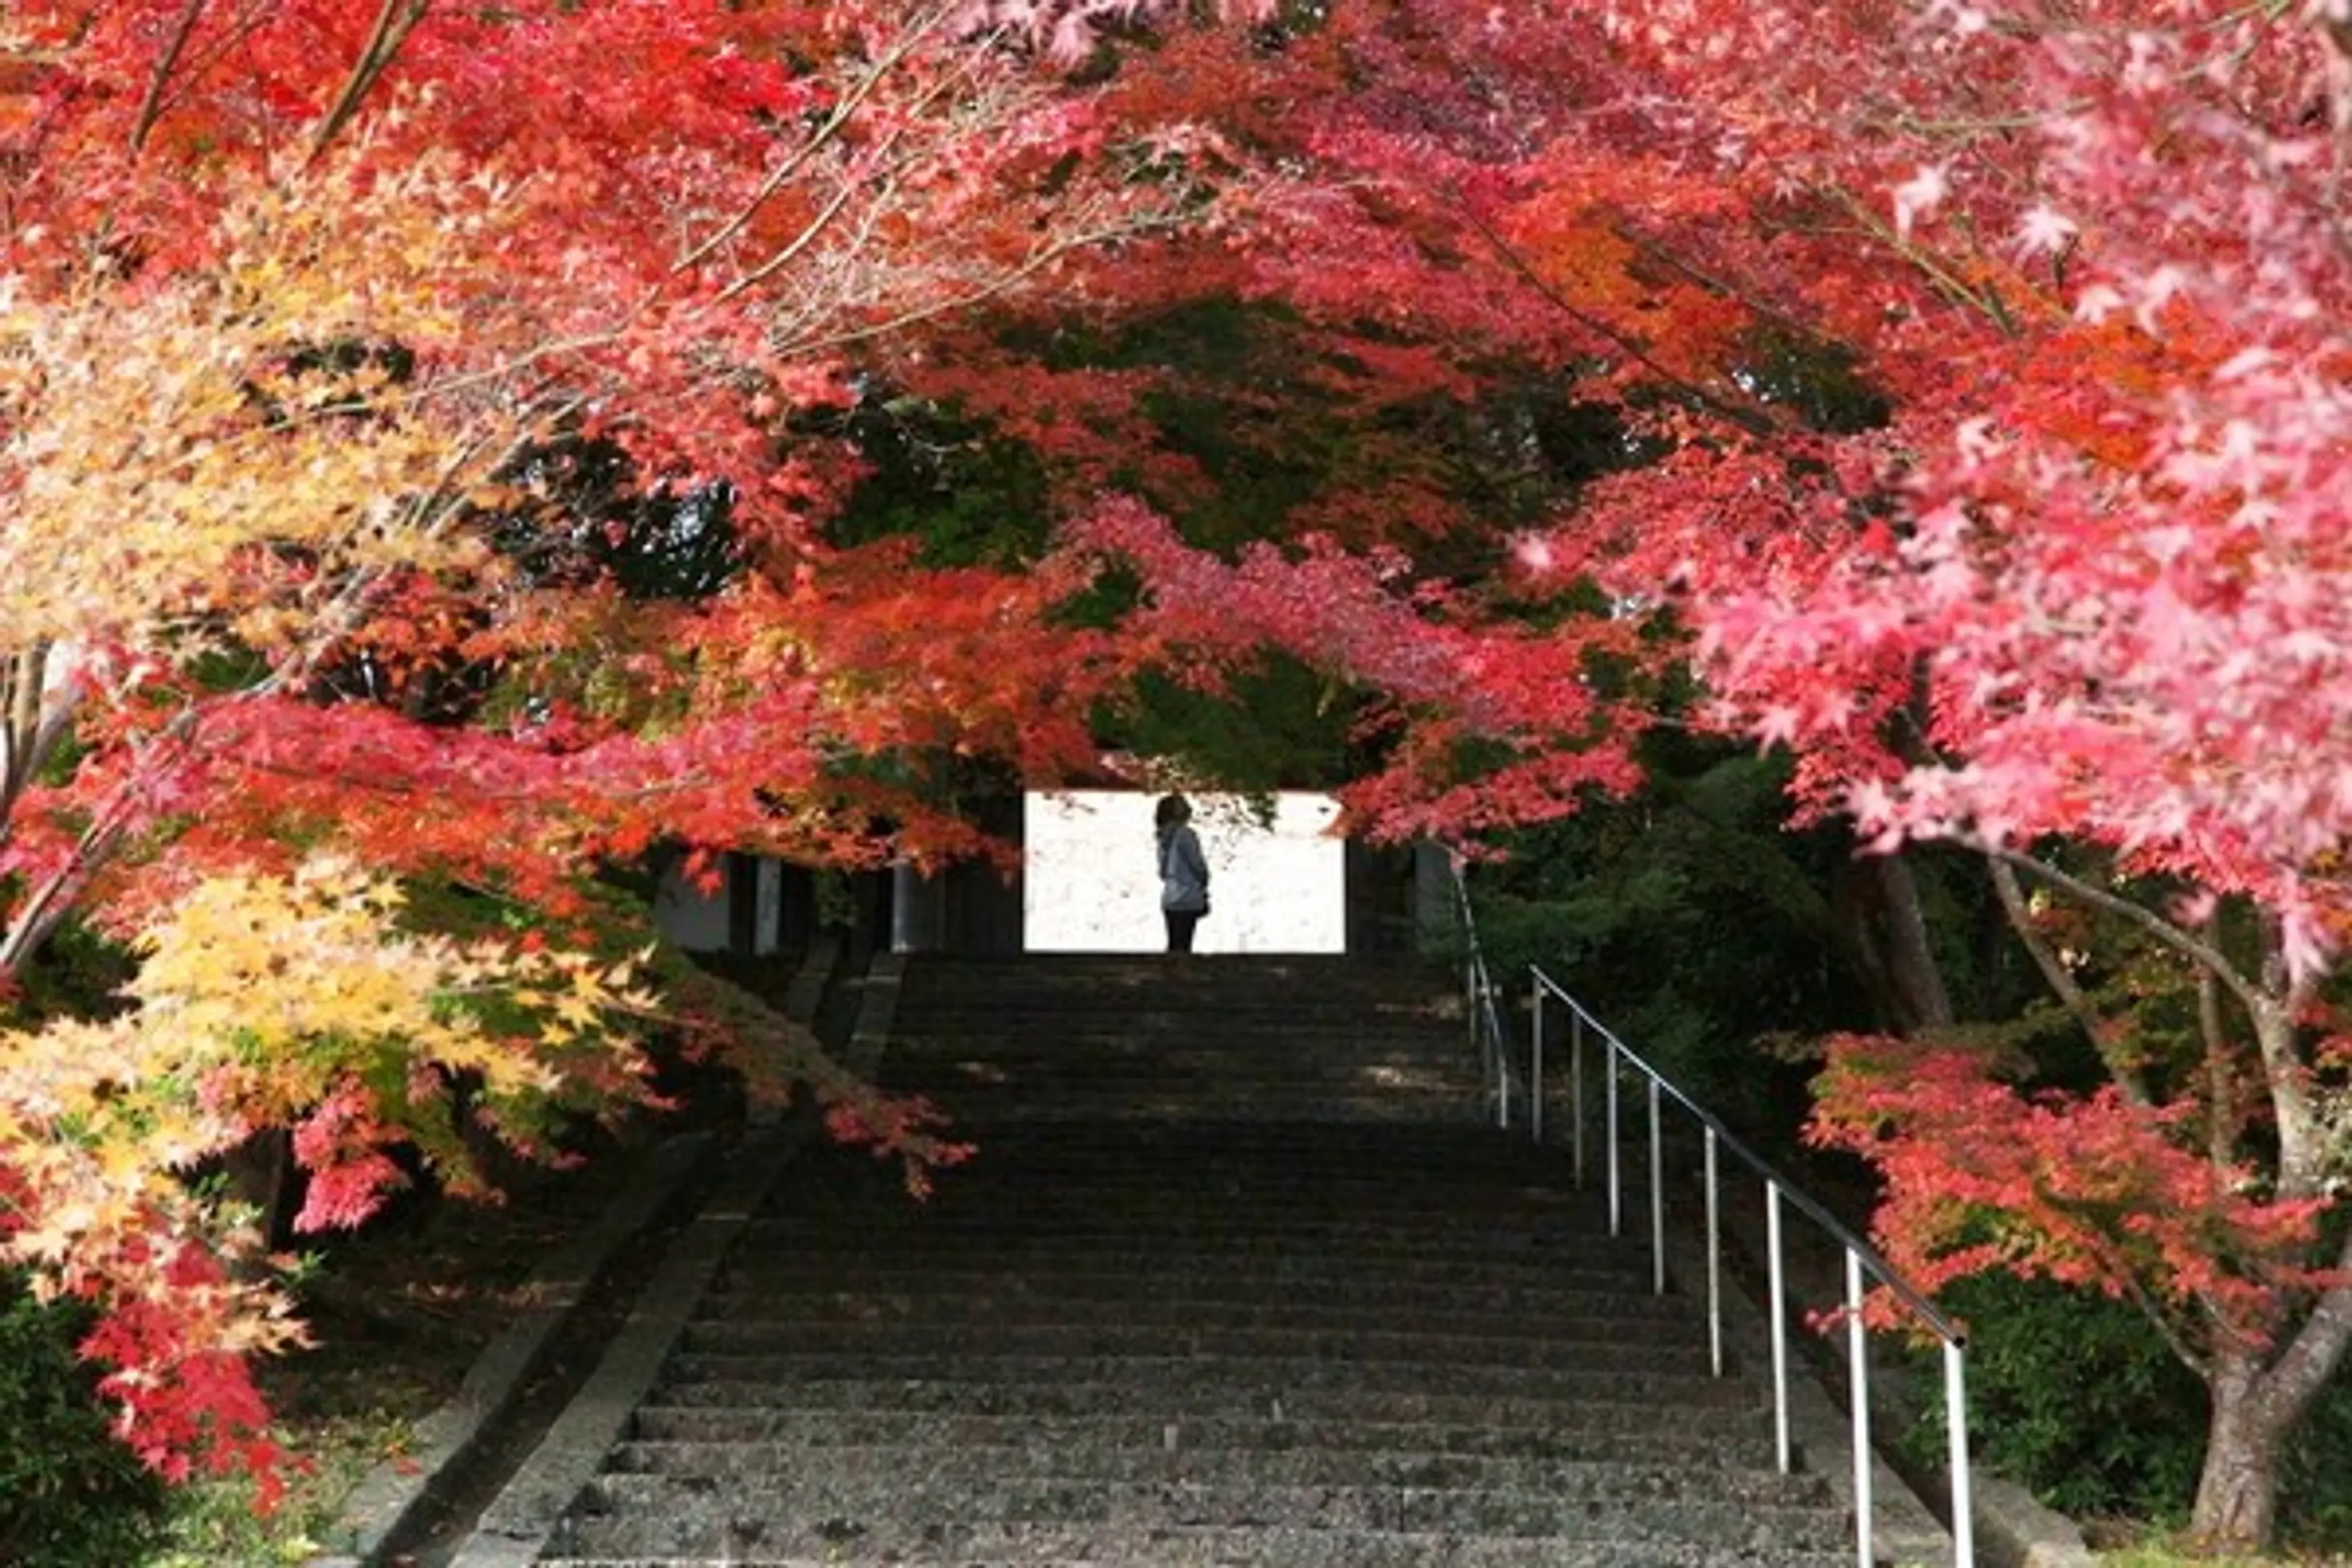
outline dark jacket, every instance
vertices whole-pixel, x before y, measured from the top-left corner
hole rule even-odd
[[[1159,866],[1161,883],[1161,909],[1180,912],[1203,912],[1209,908],[1209,870],[1197,836],[1189,826],[1181,824],[1159,833]]]

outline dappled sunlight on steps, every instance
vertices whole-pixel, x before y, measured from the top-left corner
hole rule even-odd
[[[1428,967],[1405,960],[1383,964],[1330,956],[1049,955],[1013,960],[918,959],[909,965],[893,1024],[886,1079],[892,1087],[930,1092],[966,1120],[1299,1120],[1475,1121],[1480,1086],[1455,999]]]

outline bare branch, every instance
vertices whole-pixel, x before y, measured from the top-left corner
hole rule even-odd
[[[208,46],[194,54],[178,74],[177,84],[167,86],[155,104],[155,118],[159,121],[170,113],[187,94],[193,85],[209,74],[213,68],[241,46],[268,20],[278,0],[240,0],[236,14],[225,29]]]
[[[1457,200],[1453,205],[1465,223],[1477,234],[1511,271],[1517,275],[1549,303],[1618,349],[1669,385],[1692,405],[1754,436],[1769,437],[1780,434],[1780,427],[1769,415],[1727,400],[1664,364],[1634,338],[1567,298],[1514,247],[1467,205]]]
[[[383,0],[370,37],[337,98],[313,136],[310,157],[314,163],[341,133],[397,56],[406,39],[429,11],[434,0]]]
[[[830,199],[806,222],[800,233],[759,265],[747,271],[725,287],[716,297],[719,303],[728,303],[793,261],[829,227],[858,189],[854,183],[845,182]]]
[[[2226,1168],[2235,1157],[2238,1113],[2231,1049],[2221,1012],[2219,983],[2210,971],[2200,967],[2197,976],[2199,1022],[2206,1059],[2207,1089],[2208,1157],[2217,1169]],[[2208,941],[2212,942],[2217,935],[2218,916],[2207,922]]]
[[[19,650],[0,673],[0,692],[5,699],[5,730],[0,738],[6,750],[5,769],[0,769],[0,842],[5,842],[12,833],[15,808],[23,793],[54,754],[69,730],[73,706],[69,695],[50,700],[52,644],[43,641]]]
[[[1990,858],[2025,871],[2085,902],[2124,919],[2210,973],[2218,982],[2235,994],[2258,1023],[2278,1015],[2278,1004],[2218,949],[2134,901],[2050,865],[2034,857],[2003,847],[1987,847],[1983,851]]]
[[[2068,970],[2033,926],[2030,910],[2012,865],[1989,855],[1988,865],[1996,891],[2012,930],[2061,1003],[2098,1051],[2126,1099],[2137,1105],[2147,1106],[2151,1100],[2144,1076],[2132,1064],[2111,1054],[2105,1043],[2104,1019]]]
[[[1975,311],[2007,337],[2018,336],[2018,327],[2006,301],[1990,287],[1976,289],[1935,254],[1897,233],[1879,216],[1874,205],[1842,187],[1832,187],[1828,194],[1861,226],[1858,232],[1924,273],[1935,289],[1953,303]]]
[[[781,347],[780,353],[786,357],[824,351],[882,337],[913,325],[961,312],[984,303],[1013,289],[1041,270],[1070,254],[1119,239],[1138,237],[1169,227],[1174,219],[1159,221],[1142,220],[1083,231],[1035,247],[1023,261],[981,285],[934,304],[911,308],[869,325],[792,342]]]
[[[141,152],[163,112],[168,84],[186,48],[208,0],[187,0],[151,71],[129,143],[134,153]]]
[[[681,274],[698,264],[741,230],[762,207],[820,152],[837,139],[855,115],[893,70],[910,55],[916,44],[934,28],[947,13],[936,9],[912,25],[834,107],[818,127],[766,178],[741,207],[671,266],[671,276]]]

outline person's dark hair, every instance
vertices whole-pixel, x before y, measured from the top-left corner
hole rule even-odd
[[[1155,826],[1160,831],[1164,832],[1189,820],[1192,814],[1189,804],[1181,795],[1171,794],[1160,798],[1155,809]]]

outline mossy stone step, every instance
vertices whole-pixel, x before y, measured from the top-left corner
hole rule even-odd
[[[1768,1469],[1773,1465],[1772,1445],[1746,1424],[1663,1429],[1652,1412],[1646,1431],[1593,1429],[1593,1424],[1449,1425],[1437,1421],[1299,1420],[1205,1415],[1164,1419],[1157,1414],[1118,1413],[1093,1416],[983,1415],[877,1410],[845,1416],[836,1410],[782,1407],[728,1408],[652,1405],[632,1416],[630,1446],[734,1446],[750,1452],[849,1447],[906,1447],[950,1452],[967,1447],[1039,1446],[1081,1450],[1163,1446],[1172,1439],[1181,1448],[1262,1455],[1299,1452],[1442,1454],[1562,1463],[1592,1462],[1678,1466],[1687,1469]]]
[[[1035,1385],[940,1382],[898,1377],[783,1383],[708,1378],[664,1384],[652,1394],[645,1408],[824,1412],[848,1422],[887,1412],[1040,1420],[1130,1416],[1144,1410],[1163,1423],[1223,1419],[1396,1425],[1427,1423],[1453,1426],[1526,1426],[1599,1436],[1714,1428],[1715,1412],[1697,1413],[1646,1388],[1624,1397],[1588,1390],[1571,1394],[1495,1394],[1366,1387],[1362,1379],[1339,1379],[1341,1386],[1252,1386],[1192,1382],[1154,1391],[1147,1405],[1133,1381],[1061,1381]],[[1720,1399],[1726,1413],[1738,1408],[1736,1393]]]
[[[963,1391],[977,1397],[1005,1391],[1032,1394],[1080,1385],[1125,1386],[1132,1397],[1200,1394],[1213,1389],[1260,1391],[1271,1401],[1319,1394],[1408,1397],[1426,1389],[1443,1388],[1451,1398],[1474,1396],[1569,1404],[1646,1402],[1653,1407],[1696,1418],[1708,1411],[1754,1408],[1757,1392],[1739,1379],[1717,1380],[1701,1373],[1582,1367],[1548,1368],[1383,1361],[1352,1363],[1298,1357],[1229,1356],[1213,1353],[1115,1356],[967,1355],[943,1346],[904,1353],[734,1355],[698,1353],[674,1356],[665,1373],[671,1390],[706,1384],[733,1386],[773,1384],[787,1392],[828,1384],[872,1387],[896,1385]]]
[[[1769,1468],[1719,1469],[1699,1475],[1688,1465],[1466,1455],[1400,1449],[1221,1449],[1189,1446],[1177,1426],[1178,1447],[1082,1445],[1034,1439],[926,1451],[900,1444],[844,1444],[821,1447],[632,1442],[616,1450],[608,1469],[613,1475],[698,1476],[786,1484],[824,1479],[865,1484],[878,1477],[919,1477],[924,1486],[986,1489],[1012,1479],[1097,1480],[1108,1483],[1237,1487],[1454,1489],[1481,1491],[1539,1492],[1557,1502],[1661,1500],[1681,1503],[1699,1489],[1715,1500],[1778,1508],[1830,1509],[1834,1503],[1820,1476],[1780,1474]]]
[[[803,1554],[740,1548],[719,1561],[728,1568],[850,1568],[886,1563],[906,1568],[1853,1568],[1853,1552],[1728,1549],[1681,1542],[1582,1543],[1467,1537],[1445,1534],[1318,1532],[1309,1536],[1205,1530],[1152,1531],[1132,1538],[1088,1531],[1082,1555],[1073,1556],[1067,1531],[969,1531],[913,1545],[893,1541],[870,1552],[849,1542],[828,1542],[820,1553]],[[714,1568],[714,1559],[700,1556],[541,1556],[540,1568]]]
[[[814,1551],[836,1542],[869,1551],[893,1539],[913,1544],[992,1525],[1066,1527],[1075,1546],[1094,1530],[1216,1529],[1307,1534],[1319,1531],[1442,1533],[1612,1544],[1643,1542],[1832,1550],[1843,1540],[1847,1522],[1841,1510],[1722,1500],[1712,1497],[1558,1497],[1539,1492],[1448,1488],[1107,1482],[1094,1478],[997,1479],[980,1490],[952,1471],[938,1477],[905,1466],[890,1473],[853,1477],[770,1476],[747,1488],[724,1488],[715,1479],[608,1473],[593,1483],[566,1520],[560,1550],[600,1553],[703,1552],[719,1560],[744,1546]]]
[[[996,1293],[982,1297],[835,1291],[816,1296],[751,1295],[742,1300],[717,1300],[688,1331],[688,1347],[743,1349],[782,1338],[810,1348],[886,1333],[946,1335],[965,1347],[993,1332],[1050,1335],[1059,1343],[1089,1334],[1216,1336],[1232,1344],[1240,1336],[1337,1336],[1375,1334],[1416,1342],[1475,1342],[1468,1354],[1511,1353],[1546,1344],[1687,1346],[1694,1328],[1675,1299],[1600,1297],[1573,1315],[1386,1311],[1369,1315],[1360,1307],[1344,1304],[1255,1306],[1200,1300],[1077,1300],[1036,1292]],[[1613,1310],[1606,1304],[1621,1300],[1631,1310]]]
[[[1384,1320],[1432,1313],[1477,1319],[1506,1333],[1553,1316],[1669,1317],[1700,1331],[1686,1300],[1646,1295],[1646,1283],[1615,1272],[1581,1275],[1557,1272],[1538,1279],[1475,1279],[1443,1272],[1418,1279],[1386,1276],[1350,1279],[1344,1293],[1315,1293],[1255,1270],[1180,1279],[1156,1273],[1083,1269],[1009,1269],[994,1264],[950,1268],[933,1259],[876,1259],[851,1267],[835,1260],[737,1258],[708,1302],[706,1315],[713,1318],[815,1300],[834,1301],[848,1311],[914,1310],[916,1303],[938,1303],[941,1312],[1012,1310],[1023,1304],[1058,1306],[1096,1317],[1122,1311],[1181,1313],[1193,1310],[1372,1313]]]
[[[1706,1351],[1685,1331],[1669,1337],[1636,1320],[1629,1331],[1607,1322],[1589,1323],[1582,1338],[1560,1333],[1509,1339],[1488,1335],[1446,1335],[1382,1328],[1244,1329],[1171,1325],[966,1323],[947,1327],[902,1321],[815,1325],[706,1320],[689,1326],[680,1347],[684,1356],[856,1356],[898,1354],[915,1343],[953,1342],[958,1358],[1066,1358],[1076,1361],[1210,1355],[1227,1360],[1307,1360],[1358,1364],[1411,1363],[1470,1367],[1506,1365],[1529,1371],[1583,1370],[1621,1359],[1629,1349],[1638,1348],[1646,1365],[1663,1373],[1699,1374],[1707,1371]]]

